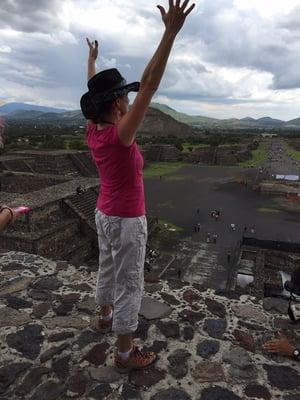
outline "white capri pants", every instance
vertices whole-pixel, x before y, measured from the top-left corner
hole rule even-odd
[[[95,299],[97,305],[114,305],[113,323],[112,328],[115,333],[123,335],[132,333],[137,329],[138,323],[138,314],[140,309],[144,285],[144,266],[147,237],[147,221],[145,216],[130,218],[124,218],[116,216],[108,216],[96,209],[95,214],[95,218],[98,235],[99,253],[99,267]]]

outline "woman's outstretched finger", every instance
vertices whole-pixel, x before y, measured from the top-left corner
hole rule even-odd
[[[176,7],[179,7],[180,5],[180,0],[176,0]]]
[[[181,7],[182,10],[184,11],[186,7],[189,2],[189,0],[185,0]]]
[[[157,7],[160,11],[161,12],[161,16],[164,17],[166,14],[166,12],[163,6],[157,5]]]
[[[191,5],[192,6],[188,8],[188,9],[184,14],[185,16],[189,15],[192,10],[194,9],[195,5],[195,3]]]
[[[172,8],[174,6],[173,1],[174,0],[169,0],[169,7]]]

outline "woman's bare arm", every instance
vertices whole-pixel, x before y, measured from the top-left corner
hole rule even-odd
[[[195,3],[188,7],[189,0],[185,0],[181,6],[181,0],[176,0],[175,6],[173,0],[169,0],[169,9],[167,13],[162,6],[158,6],[165,26],[165,30],[161,40],[157,49],[142,75],[140,89],[130,110],[121,120],[118,124],[118,132],[120,139],[124,145],[129,146],[135,141],[136,132],[142,121],[153,96],[158,88],[166,67],[169,56],[176,36],[182,27],[187,16],[194,9]]]
[[[96,40],[92,42],[87,38],[86,38],[88,46],[89,46],[88,66],[88,71],[87,76],[88,82],[96,73],[96,65],[95,67],[97,57],[98,55],[98,41]]]

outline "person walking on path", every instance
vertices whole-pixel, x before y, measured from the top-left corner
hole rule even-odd
[[[227,262],[230,263],[231,259],[231,253],[230,249],[227,253]]]
[[[96,293],[96,304],[101,307],[101,312],[96,321],[96,329],[103,333],[113,330],[117,337],[114,359],[115,366],[122,372],[148,367],[156,361],[157,355],[153,352],[139,350],[133,343],[132,335],[137,329],[143,290],[145,250],[147,238],[147,223],[145,215],[144,189],[142,176],[143,158],[136,143],[136,133],[144,118],[153,96],[157,90],[165,70],[170,53],[177,35],[183,26],[187,17],[191,12],[196,4],[189,5],[189,0],[185,0],[181,5],[181,0],[169,0],[169,8],[167,12],[162,6],[158,5],[165,28],[162,38],[158,47],[143,74],[140,82],[127,83],[118,70],[114,68],[96,73],[95,62],[98,52],[98,44],[89,42],[90,54],[88,64],[88,92],[83,95],[80,102],[82,111],[87,120],[86,139],[101,180],[99,195],[96,206],[95,217],[99,242],[99,268]],[[128,95],[132,91],[139,91],[130,109]]]

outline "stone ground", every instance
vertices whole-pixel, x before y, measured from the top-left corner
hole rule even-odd
[[[278,329],[286,329],[294,340],[300,340],[300,328],[290,324],[285,312],[287,304],[269,299],[264,304],[251,297],[207,289],[198,284],[192,285],[173,279],[145,283],[145,293],[135,342],[143,347],[157,351],[160,357],[156,365],[147,370],[121,375],[113,368],[112,359],[114,338],[112,334],[102,335],[92,331],[95,313],[94,294],[96,274],[84,266],[77,268],[62,261],[55,262],[33,255],[15,252],[0,253],[1,284],[0,289],[0,338],[1,354],[0,377],[0,400],[22,399],[27,400],[103,399],[200,400],[244,400],[257,399],[300,400],[300,365],[293,360],[263,354],[260,343],[273,336]]]

